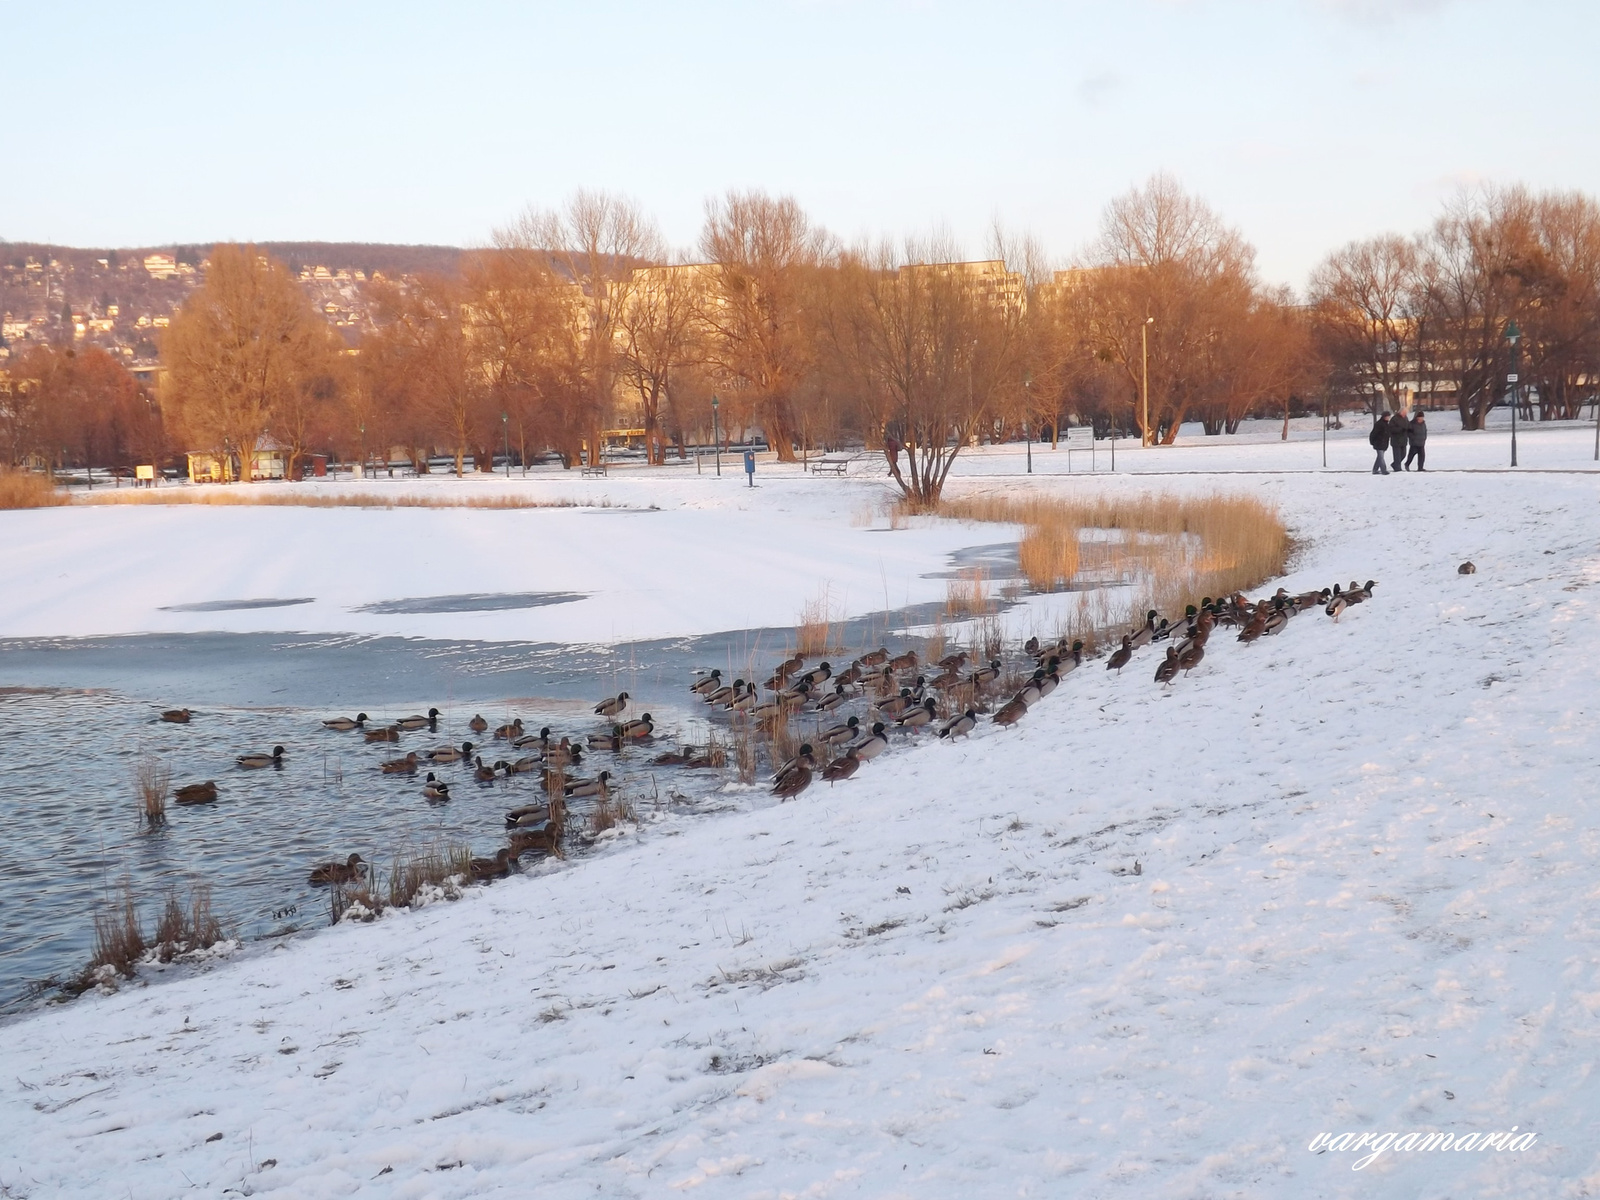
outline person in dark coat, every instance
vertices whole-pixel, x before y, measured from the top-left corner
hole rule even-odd
[[[1401,472],[1409,445],[1409,423],[1402,412],[1397,411],[1391,415],[1389,422],[1389,438],[1393,459],[1393,470]]]
[[[1389,475],[1389,470],[1386,460],[1386,452],[1389,447],[1389,438],[1388,423],[1382,415],[1375,416],[1373,428],[1369,434],[1369,444],[1376,450],[1376,459],[1371,473]]]
[[[1425,471],[1425,444],[1428,433],[1423,412],[1419,410],[1414,413],[1410,423],[1409,438],[1410,449],[1404,465],[1408,470],[1413,459],[1417,462],[1416,471]]]

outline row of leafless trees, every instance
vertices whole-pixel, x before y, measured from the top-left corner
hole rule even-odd
[[[1464,429],[1481,429],[1488,410],[1505,399],[1510,351],[1507,332],[1514,325],[1520,332],[1520,396],[1545,419],[1571,419],[1594,398],[1600,377],[1600,205],[1582,193],[1534,193],[1511,187],[1455,202],[1426,233],[1412,238],[1390,235],[1354,243],[1331,255],[1312,276],[1311,291],[1317,347],[1329,371],[1328,385],[1377,407],[1400,408],[1407,389],[1419,392],[1424,402],[1457,407]]]
[[[780,458],[843,443],[888,448],[899,485],[913,499],[935,499],[961,445],[1054,433],[1066,422],[1171,441],[1187,420],[1214,434],[1234,431],[1244,417],[1353,406],[1455,405],[1470,429],[1503,397],[1509,323],[1522,328],[1524,369],[1545,416],[1575,416],[1600,379],[1600,210],[1588,196],[1503,190],[1459,201],[1423,236],[1377,238],[1336,251],[1314,273],[1307,304],[1259,281],[1252,247],[1202,201],[1161,175],[1108,205],[1097,240],[1069,270],[1050,271],[1033,245],[996,236],[990,263],[972,264],[942,240],[844,247],[790,199],[740,192],[710,203],[696,255],[673,256],[652,223],[625,199],[579,192],[561,212],[533,212],[501,231],[454,276],[376,284],[377,328],[350,354],[282,265],[248,247],[217,247],[206,277],[167,330],[159,411],[105,354],[37,349],[16,364],[0,416],[7,455],[84,461],[153,456],[161,439],[242,459],[269,437],[298,460],[310,448],[356,457],[403,447],[420,466],[440,448],[453,453],[458,471],[508,445],[521,461],[550,450],[569,466],[600,445],[601,430],[638,421],[654,463],[710,432],[713,395],[725,438],[759,429]]]

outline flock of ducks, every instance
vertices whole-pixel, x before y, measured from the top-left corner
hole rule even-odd
[[[758,684],[738,677],[728,684],[719,668],[705,671],[688,690],[708,707],[772,732],[793,719],[815,718],[818,729],[771,777],[771,793],[786,801],[802,794],[818,776],[830,784],[842,782],[889,748],[891,730],[917,737],[924,728],[949,741],[972,734],[983,714],[1000,727],[1015,725],[1085,662],[1084,643],[1063,638],[1048,646],[1032,637],[1022,649],[1033,666],[1009,672],[999,657],[982,663],[964,650],[925,664],[914,649],[893,656],[885,646],[860,656],[837,673],[827,660],[807,670],[805,656],[795,653]],[[546,797],[506,812],[507,845],[491,858],[471,858],[469,873],[480,881],[506,875],[524,852],[555,852],[561,845],[569,800],[607,801],[614,776],[606,769],[586,779],[570,773],[589,757],[652,741],[656,725],[650,713],[624,720],[631,697],[622,691],[592,706],[606,727],[578,738],[554,735],[548,726],[530,732],[519,718],[494,728],[478,713],[467,724],[479,740],[442,745],[382,761],[377,768],[385,775],[414,775],[425,767],[468,762],[474,782],[485,785],[527,774],[537,775]],[[1295,616],[1319,607],[1334,620],[1372,597],[1375,581],[1291,594],[1284,589],[1253,602],[1239,594],[1188,606],[1183,616],[1168,622],[1149,610],[1144,625],[1123,635],[1105,665],[1120,674],[1141,648],[1167,643],[1154,680],[1166,688],[1200,664],[1214,629],[1237,629],[1236,640],[1245,644],[1281,633]],[[372,726],[366,712],[323,720],[326,732],[360,733],[367,743],[396,743],[407,733],[438,731],[439,709]],[[312,884],[344,884],[359,881],[368,867],[357,853],[344,860],[316,864],[307,877]],[[654,763],[691,768],[721,766],[711,749],[684,748],[655,756]],[[283,767],[286,750],[281,744],[267,752],[240,754],[235,764],[245,770]],[[209,780],[177,788],[177,804],[204,804],[218,799],[217,783]],[[452,785],[428,770],[420,790],[425,801],[449,802]],[[504,743],[509,753],[486,764],[481,747]],[[163,722],[189,723],[190,709],[161,712]],[[866,713],[845,716],[840,710],[859,701]],[[1020,678],[1009,698],[999,696]]]
[[[940,738],[953,739],[971,734],[1003,680],[1004,666],[998,658],[976,667],[965,651],[940,659],[930,680],[914,650],[893,657],[883,647],[855,660],[837,675],[827,661],[807,672],[801,654],[784,661],[760,686],[739,678],[726,685],[719,670],[710,670],[689,688],[706,703],[773,724],[810,712],[820,719],[817,735],[774,772],[771,793],[787,800],[804,792],[818,775],[831,784],[847,779],[887,748],[890,727],[912,732],[937,725]],[[1214,628],[1237,629],[1236,641],[1246,644],[1281,633],[1295,615],[1318,607],[1336,621],[1351,607],[1370,599],[1377,584],[1371,580],[1290,595],[1284,588],[1253,603],[1240,594],[1187,606],[1184,616],[1169,622],[1150,609],[1142,626],[1123,635],[1105,666],[1120,673],[1141,647],[1167,642],[1153,678],[1166,688],[1200,664]],[[1034,666],[1009,697],[994,707],[988,718],[1001,727],[1014,725],[1085,661],[1083,641],[1061,638],[1051,646],[1032,638],[1022,648]],[[871,725],[864,728],[859,715],[822,729],[820,718],[859,697],[867,700]]]

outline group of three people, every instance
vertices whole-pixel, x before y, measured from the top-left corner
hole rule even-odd
[[[1425,470],[1425,450],[1427,431],[1424,412],[1417,410],[1409,420],[1399,410],[1387,418],[1380,414],[1375,417],[1374,425],[1369,437],[1369,443],[1377,452],[1372,474],[1390,474],[1390,466],[1385,460],[1385,451],[1392,452],[1394,471],[1409,470],[1414,460],[1418,471]]]

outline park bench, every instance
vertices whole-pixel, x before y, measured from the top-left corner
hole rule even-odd
[[[854,461],[854,456],[826,456],[811,461],[808,466],[812,474],[831,474],[837,476],[847,475],[850,464]]]
[[[608,472],[608,464],[604,463],[595,463],[583,467],[581,471],[582,476],[588,477],[607,476]]]

